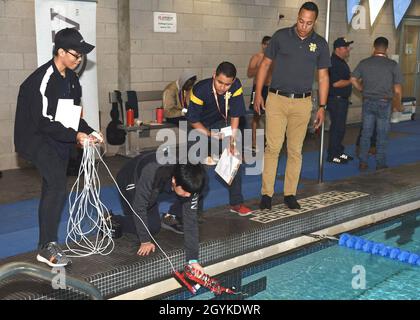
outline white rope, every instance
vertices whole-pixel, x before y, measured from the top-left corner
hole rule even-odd
[[[106,217],[111,217],[105,205],[100,200],[100,180],[95,165],[95,154],[103,164],[121,196],[128,205],[133,213],[142,223],[150,237],[168,261],[172,270],[176,272],[173,263],[167,254],[152,235],[142,218],[138,215],[129,202],[124,196],[119,187],[110,170],[104,161],[100,152],[96,145],[92,144],[86,138],[83,148],[83,155],[78,177],[73,186],[69,198],[69,205],[70,217],[68,222],[67,231],[66,244],[68,248],[75,256],[68,255],[71,257],[84,256],[95,254],[107,255],[114,249],[114,243],[111,232],[112,228],[111,218],[106,222]],[[95,241],[88,240],[87,236],[92,235],[96,230]],[[82,174],[84,178],[84,185],[81,191],[79,186]],[[80,247],[78,249],[70,248],[70,241]],[[106,216],[103,215],[106,211]],[[108,249],[109,245],[112,248]]]
[[[112,238],[112,227],[109,210],[100,200],[100,179],[95,164],[95,154],[96,146],[92,144],[86,138],[83,148],[83,155],[77,179],[73,185],[69,197],[69,212],[70,216],[68,221],[67,228],[66,245],[71,253],[70,257],[87,256],[94,254],[108,255],[114,249],[114,242]]]

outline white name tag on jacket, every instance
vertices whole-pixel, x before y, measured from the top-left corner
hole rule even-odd
[[[224,134],[224,137],[232,136],[232,128],[231,126],[227,126],[227,127],[222,128],[221,127],[220,132]]]
[[[82,107],[80,106],[74,105],[74,99],[59,99],[57,105],[55,120],[63,124],[67,128],[72,128],[76,131],[78,131],[79,124],[80,120]]]

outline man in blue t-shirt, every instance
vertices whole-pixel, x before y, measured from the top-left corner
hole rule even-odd
[[[219,141],[223,140],[224,136],[221,132],[212,130],[226,128],[230,126],[232,130],[231,143],[231,147],[234,143],[236,134],[239,124],[239,118],[245,114],[245,104],[243,96],[243,89],[240,80],[236,78],[236,68],[231,62],[222,62],[217,68],[212,78],[205,79],[199,82],[193,87],[190,98],[190,102],[186,116],[193,129],[195,129],[210,140]],[[229,187],[230,209],[231,212],[237,213],[241,216],[246,216],[252,213],[250,209],[243,205],[243,198],[241,188],[242,173],[241,167]],[[226,99],[228,99],[228,110],[226,110]]]

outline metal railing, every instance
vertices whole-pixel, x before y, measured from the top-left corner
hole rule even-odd
[[[43,268],[30,263],[20,262],[12,262],[4,265],[0,267],[0,281],[13,276],[22,274],[47,281],[52,282],[57,274],[50,271],[50,269]],[[66,275],[65,277],[66,285],[90,296],[94,300],[102,300],[103,298],[99,290],[91,284],[85,281]]]

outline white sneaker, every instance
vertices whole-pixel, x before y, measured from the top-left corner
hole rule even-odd
[[[68,265],[72,263],[72,262],[66,255],[60,247],[56,242],[51,242],[47,244],[44,247],[38,251],[37,258],[36,256],[37,261],[45,263],[51,267],[63,267]]]

